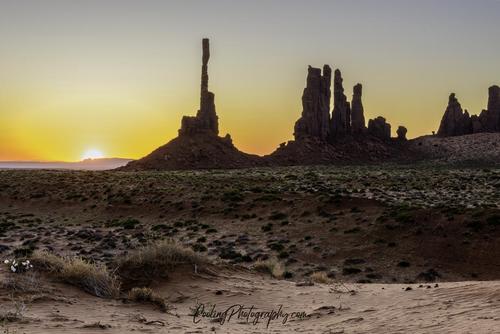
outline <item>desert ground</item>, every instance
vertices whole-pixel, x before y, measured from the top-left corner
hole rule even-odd
[[[493,166],[473,167],[424,164],[411,166],[383,165],[262,168],[228,170],[149,172],[18,170],[0,171],[0,302],[2,306],[0,321],[4,333],[92,333],[97,332],[206,333],[290,333],[495,333],[500,326],[500,168]],[[268,322],[265,317],[259,319],[254,311],[279,311],[283,312]],[[11,271],[11,262],[14,258],[20,263],[29,260],[33,267]],[[229,318],[235,304],[254,309],[247,318],[244,310]],[[153,257],[166,253],[170,255],[168,264]],[[147,289],[146,297],[138,297],[138,288]],[[104,277],[106,291],[95,278]],[[209,313],[212,304],[216,311],[229,313]]]

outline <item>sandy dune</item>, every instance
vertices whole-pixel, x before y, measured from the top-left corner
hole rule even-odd
[[[30,304],[25,313],[26,321],[7,326],[8,332],[37,333],[126,333],[133,332],[156,333],[292,333],[497,333],[500,326],[500,281],[480,282],[442,283],[429,285],[373,284],[316,284],[312,286],[298,286],[292,282],[275,280],[243,270],[219,269],[216,275],[195,274],[189,270],[182,270],[167,281],[155,286],[155,290],[170,300],[173,308],[167,315],[148,305],[128,304],[118,301],[99,299],[67,286],[52,284],[50,293]],[[242,318],[238,319],[238,313],[225,319],[225,323],[221,325],[219,320],[199,316],[194,324],[192,314],[197,302],[216,305],[216,310],[223,311],[239,303],[247,307],[254,306],[260,310],[278,310],[281,304],[284,312],[306,312],[307,318],[292,320],[283,325],[283,317],[271,320],[267,328],[265,319],[254,325]],[[9,299],[2,290],[3,301]],[[10,302],[2,302],[7,308]]]

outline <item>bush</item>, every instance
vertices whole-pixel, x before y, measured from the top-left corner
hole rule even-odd
[[[313,282],[317,283],[328,284],[332,282],[332,281],[327,275],[324,271],[319,271],[321,272],[316,272],[312,273],[310,277]]]
[[[283,278],[285,273],[285,269],[283,264],[277,260],[275,259],[268,259],[270,260],[262,261],[257,261],[254,265],[254,270],[258,271],[258,272],[270,274],[272,277],[277,278]]]
[[[159,242],[150,244],[131,253],[118,262],[118,273],[122,280],[128,285],[140,282],[142,284],[135,284],[134,286],[150,284],[153,279],[165,277],[176,267],[183,264],[198,265],[207,263],[206,259],[192,250],[170,240],[163,240]]]
[[[137,287],[130,290],[128,294],[128,300],[141,303],[150,303],[159,307],[161,311],[166,312],[168,311],[168,306],[164,299],[160,296],[154,293],[152,289],[146,287],[138,288]]]
[[[116,276],[110,273],[105,265],[101,264],[92,263],[78,257],[62,257],[46,252],[35,252],[32,258],[32,262],[35,269],[45,271],[64,282],[81,288],[87,292],[98,297],[105,298],[114,298],[119,296],[120,288],[120,284]]]

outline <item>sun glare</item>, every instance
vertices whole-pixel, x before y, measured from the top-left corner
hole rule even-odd
[[[99,150],[95,149],[88,149],[90,150],[86,150],[82,156],[82,160],[91,159],[97,159],[104,158],[104,154]]]

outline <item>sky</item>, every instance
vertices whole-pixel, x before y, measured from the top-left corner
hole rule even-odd
[[[236,146],[243,151],[262,155],[271,153],[279,144],[293,138],[293,126],[301,112],[301,97],[305,84],[308,64],[317,67],[327,64],[342,71],[346,94],[351,100],[353,84],[363,83],[363,101],[366,119],[382,115],[392,124],[393,134],[398,125],[406,125],[409,138],[427,134],[437,129],[451,92],[455,92],[463,107],[474,115],[486,107],[488,86],[500,83],[500,0],[437,0],[433,1],[379,0],[352,1],[288,0],[221,1],[87,0],[0,0],[0,160],[80,160],[88,152],[97,152],[108,157],[140,158],[176,136],[182,115],[194,115],[198,109],[201,62],[201,38],[210,37],[211,55],[209,66],[210,90],[214,92],[221,134],[230,133]]]

